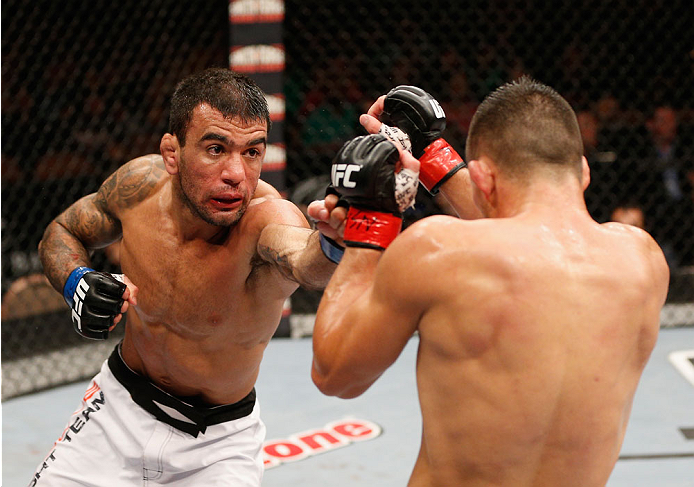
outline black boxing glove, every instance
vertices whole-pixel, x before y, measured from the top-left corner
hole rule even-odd
[[[421,162],[420,179],[429,192],[433,194],[438,193],[440,186],[459,170],[467,165],[458,154],[441,136],[446,127],[446,119],[444,111],[436,100],[424,90],[414,86],[400,85],[390,91],[385,98],[383,115],[384,121],[395,125],[409,136],[412,147],[412,154]]]
[[[63,295],[67,303],[72,308],[72,321],[77,332],[84,337],[92,339],[106,339],[110,328],[116,316],[121,313],[121,308],[124,301],[122,296],[127,286],[113,274],[95,271],[87,267],[78,267],[72,271],[63,288]]]
[[[399,233],[402,225],[402,211],[413,204],[417,186],[417,174],[408,169],[402,169],[396,177],[395,165],[399,158],[398,150],[384,135],[368,135],[356,138],[346,143],[338,152],[333,162],[331,173],[332,184],[350,206],[345,224],[344,240],[346,246],[385,249]]]

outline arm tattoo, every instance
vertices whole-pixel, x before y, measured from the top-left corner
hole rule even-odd
[[[126,209],[146,199],[161,179],[165,172],[162,158],[158,156],[152,156],[135,164],[131,163],[125,165],[108,178],[97,193],[97,204],[104,209],[109,207],[117,209]]]
[[[45,273],[55,288],[61,290],[68,275],[76,266],[90,266],[89,249],[103,247],[119,239],[122,234],[121,224],[118,215],[122,210],[132,207],[149,196],[162,177],[165,171],[161,157],[151,156],[134,160],[121,167],[104,182],[96,193],[84,197],[72,205],[48,226],[39,245],[39,252]]]
[[[321,289],[325,287],[336,266],[327,259],[320,248],[318,231],[311,231],[304,228],[294,227],[287,227],[278,240],[269,240],[275,243],[258,243],[258,256],[264,261],[275,265],[285,278],[299,284],[307,289]]]
[[[57,291],[62,292],[62,288],[70,273],[75,268],[81,266],[89,266],[89,256],[85,247],[71,234],[61,225],[54,221],[47,228],[39,245],[39,253],[45,274],[53,286]]]
[[[268,262],[276,263],[276,268],[281,272],[284,277],[292,281],[299,283],[299,280],[294,275],[291,262],[288,255],[281,253],[276,250],[264,245],[258,245],[258,251],[262,259]]]

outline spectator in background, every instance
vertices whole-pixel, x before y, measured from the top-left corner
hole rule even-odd
[[[639,121],[632,120],[631,112],[623,110],[617,98],[612,93],[604,93],[595,104],[595,112],[599,125],[598,137],[604,150],[613,151],[618,161],[629,164],[637,160],[641,160],[645,154],[644,150],[646,133]]]
[[[663,247],[673,249],[671,265],[677,266],[694,264],[694,237],[691,230],[694,223],[694,204],[691,197],[692,188],[686,174],[691,170],[694,153],[692,147],[687,145],[679,132],[678,117],[673,107],[663,104],[654,108],[645,125],[649,133],[646,157],[646,166],[641,174],[639,191],[645,196],[647,218],[658,223],[654,228],[654,235]]]
[[[685,171],[687,161],[691,167],[691,148],[685,147],[678,136],[678,121],[676,112],[671,106],[663,105],[655,108],[652,115],[646,123],[650,136],[651,141],[649,157],[655,162],[655,167],[662,177],[662,185],[669,199],[676,201],[686,198],[690,191]]]

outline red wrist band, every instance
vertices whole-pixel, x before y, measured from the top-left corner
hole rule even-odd
[[[396,237],[400,232],[403,219],[392,214],[369,210],[350,207],[345,224],[344,241],[346,246],[351,247],[362,247],[380,249],[384,250]]]
[[[421,164],[419,178],[422,183],[430,193],[434,194],[438,193],[440,186],[461,168],[466,167],[466,164],[456,151],[441,137],[430,144],[424,149],[424,153],[419,160]]]

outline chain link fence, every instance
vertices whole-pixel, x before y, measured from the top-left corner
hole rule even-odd
[[[504,82],[526,73],[556,88],[577,110],[593,178],[586,195],[589,210],[598,221],[629,219],[650,231],[666,251],[673,275],[663,325],[694,323],[694,96],[694,8],[690,1],[595,1],[557,3],[534,1],[409,1],[349,2],[293,0],[285,2],[285,72],[287,172],[288,197],[300,204],[322,195],[332,157],[343,142],[362,132],[357,120],[375,98],[398,84],[417,84],[437,97],[448,115],[447,139],[462,154],[470,118],[485,95]],[[73,333],[62,297],[48,288],[42,277],[36,247],[48,222],[79,197],[95,190],[108,174],[133,157],[158,151],[160,137],[167,129],[168,99],[178,79],[208,66],[228,66],[228,2],[224,0],[190,3],[179,0],[64,2],[7,0],[2,7],[2,323],[3,398],[92,375],[107,353]],[[406,224],[427,215],[448,212],[446,206],[422,190],[415,210],[406,216]],[[294,313],[312,313],[321,294],[300,290],[293,300]],[[95,267],[117,270],[117,256],[95,254]],[[28,359],[39,354],[58,359],[27,364]]]
[[[159,152],[159,140],[168,127],[168,100],[176,83],[183,77],[208,66],[228,66],[228,4],[226,0],[196,2],[194,8],[187,2],[167,0],[136,1],[8,0],[2,6],[2,393],[3,398],[92,376],[122,334],[122,327],[107,344],[83,339],[72,330],[70,313],[62,299],[43,279],[36,249],[47,223],[84,194],[94,192],[105,178],[124,162],[141,155]],[[117,271],[117,255],[100,252],[93,257],[94,268]]]

